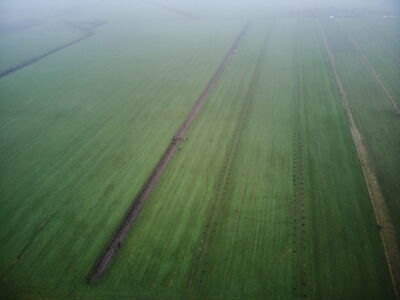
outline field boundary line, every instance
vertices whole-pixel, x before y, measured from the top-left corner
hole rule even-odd
[[[370,199],[372,205],[384,250],[395,296],[398,300],[400,295],[400,260],[396,237],[396,231],[390,219],[389,211],[379,185],[376,174],[370,161],[367,149],[363,141],[362,136],[354,120],[348,99],[341,80],[337,71],[334,57],[331,50],[324,30],[318,19],[317,25],[325,47],[336,82],[343,109],[345,110],[346,117],[363,173]]]
[[[189,12],[184,11],[174,7],[167,5],[154,1],[144,1],[147,3],[157,6],[174,13],[185,17],[190,19],[197,20],[200,18],[196,15]]]
[[[394,109],[399,116],[400,116],[400,109],[393,98],[393,97],[389,90],[385,85],[378,74],[365,55],[361,49],[360,45],[358,43],[353,37],[345,28],[340,21],[336,21],[356,49],[359,54],[367,67],[368,67],[376,82],[380,85],[389,101],[390,101]]]
[[[72,46],[89,38],[95,34],[93,30],[95,28],[104,24],[105,24],[105,22],[103,23],[95,26],[90,30],[86,32],[80,37],[60,46],[52,49],[42,54],[32,58],[16,66],[8,68],[7,70],[0,72],[0,79],[19,70],[29,66],[51,55],[69,47]]]
[[[158,162],[143,185],[125,214],[120,223],[103,250],[95,262],[87,278],[88,284],[95,284],[105,274],[137,219],[141,212],[144,206],[172,158],[203,105],[208,97],[211,91],[227,66],[239,43],[246,33],[251,22],[247,22],[237,37],[217,70],[200,96],[195,103],[189,114],[169,144]]]
[[[0,78],[2,78],[19,70],[29,66],[53,54],[73,45],[74,45],[87,39],[93,35],[93,32],[90,32],[76,39],[61,46],[57,47],[42,54],[26,61],[16,66],[8,68],[8,69],[0,73]]]
[[[374,39],[382,46],[395,61],[399,64],[400,64],[400,58],[385,42],[380,38],[378,36],[369,26],[364,23],[363,25]]]

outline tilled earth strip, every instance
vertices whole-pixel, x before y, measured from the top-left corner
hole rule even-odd
[[[121,247],[129,232],[133,226],[148,199],[173,156],[177,150],[180,144],[209,95],[211,91],[222,74],[229,62],[240,41],[246,33],[250,23],[249,21],[239,34],[216,72],[196,102],[193,108],[173,138],[159,161],[134,199],[130,207],[108,243],[96,261],[89,274],[87,280],[88,283],[93,284],[97,282],[106,272]]]

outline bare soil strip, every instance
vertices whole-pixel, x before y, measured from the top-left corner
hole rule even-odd
[[[152,1],[147,1],[147,2],[156,6],[158,6],[165,9],[169,11],[185,17],[191,19],[196,20],[200,19],[195,15],[189,12],[184,11],[171,6],[166,5],[158,2]]]
[[[362,58],[365,64],[369,69],[371,73],[379,85],[380,85],[384,92],[387,98],[388,98],[397,114],[400,115],[400,109],[399,107],[394,100],[392,95],[379,76],[361,49],[358,43],[339,21],[338,23],[353,45],[355,47]]]
[[[94,35],[94,32],[91,30],[87,30],[89,31],[84,32],[83,36],[80,37],[76,39],[61,46],[57,47],[42,54],[22,63],[19,65],[10,68],[0,73],[0,79],[15,72],[31,65],[55,53],[74,45],[83,41]],[[101,24],[97,24],[92,27],[92,29],[93,29],[106,23],[107,22],[102,22]]]
[[[254,97],[255,89],[258,83],[262,65],[262,61],[267,44],[267,39],[268,35],[266,35],[251,79],[249,88],[244,102],[230,142],[226,153],[222,167],[219,173],[218,180],[213,199],[208,214],[206,223],[196,249],[196,253],[192,261],[191,267],[187,277],[187,287],[192,287],[195,279],[197,279],[198,286],[202,285],[204,281],[204,277],[208,269],[208,258],[211,251],[216,234],[218,222],[223,210],[223,205],[228,195],[229,188],[234,170],[235,163],[240,149],[240,145],[243,129],[247,123],[249,113]]]
[[[214,75],[196,102],[188,116],[179,129],[155,167],[134,199],[131,205],[113,235],[96,261],[89,274],[87,280],[88,284],[95,284],[105,274],[134,224],[148,199],[166,168],[179,146],[203,105],[208,96],[228,64],[232,56],[240,41],[245,35],[250,23],[247,23],[239,34]]]
[[[293,239],[294,264],[293,281],[294,279],[293,296],[295,299],[306,298],[305,287],[306,287],[305,258],[304,252],[305,248],[305,195],[304,184],[303,153],[303,135],[301,115],[302,99],[302,91],[300,81],[302,75],[300,62],[298,53],[296,51],[295,56],[295,64],[296,76],[294,88],[294,94],[295,96],[293,110],[293,139],[292,137],[293,149],[292,165],[293,171],[292,179],[293,193],[293,223],[294,235]]]
[[[376,220],[383,246],[396,298],[400,297],[400,258],[396,238],[396,232],[389,215],[389,211],[382,193],[366,147],[363,142],[361,134],[354,120],[348,99],[341,80],[338,74],[335,63],[334,57],[329,46],[329,44],[321,23],[318,20],[318,27],[323,40],[337,85],[343,108],[345,112],[349,127],[361,165],[371,202],[376,218]]]
[[[400,63],[400,58],[385,42],[370,28],[365,24],[364,25],[364,26],[377,43],[381,45],[388,53],[399,65]]]

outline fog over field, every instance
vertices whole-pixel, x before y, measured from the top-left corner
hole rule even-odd
[[[400,299],[400,2],[392,0],[114,0],[1,0],[0,5],[0,299]]]

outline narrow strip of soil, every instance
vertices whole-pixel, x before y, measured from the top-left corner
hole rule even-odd
[[[220,217],[224,207],[224,202],[228,196],[228,192],[234,170],[235,163],[240,149],[240,142],[242,135],[243,129],[247,123],[249,113],[254,97],[256,87],[259,82],[259,78],[262,67],[262,62],[267,44],[267,39],[268,35],[267,33],[260,51],[250,83],[246,97],[241,110],[231,139],[226,153],[222,167],[219,173],[217,184],[208,213],[207,219],[205,224],[196,249],[187,278],[187,287],[193,287],[195,278],[198,287],[204,283],[204,277],[208,270],[208,260],[215,238]]]
[[[96,261],[89,274],[87,280],[88,284],[95,284],[105,274],[129,233],[149,197],[156,186],[160,178],[179,146],[203,105],[208,96],[225,69],[240,41],[246,33],[250,23],[247,23],[239,34],[214,75],[200,96],[186,119],[178,130],[176,134],[171,141],[164,153],[138,193],[132,203],[122,220],[101,254]]]
[[[393,97],[389,90],[385,85],[379,76],[376,71],[367,58],[361,49],[361,48],[358,43],[339,21],[338,23],[340,24],[343,31],[347,36],[363,60],[365,64],[369,69],[374,78],[379,85],[380,85],[389,101],[390,101],[394,109],[399,116],[400,116],[400,109],[393,98]]]
[[[158,2],[152,1],[147,1],[147,2],[156,6],[158,6],[164,9],[177,14],[185,17],[191,19],[196,20],[200,19],[195,15],[189,12],[184,11],[168,5],[163,4]]]
[[[335,60],[330,48],[326,35],[320,21],[318,21],[318,27],[326,50],[337,85],[342,105],[346,115],[347,120],[361,166],[373,209],[376,217],[376,220],[383,246],[390,274],[395,295],[398,300],[400,293],[400,258],[396,238],[396,232],[390,218],[389,211],[382,193],[366,147],[363,142],[361,134],[354,120],[348,99],[341,80],[336,69]]]

